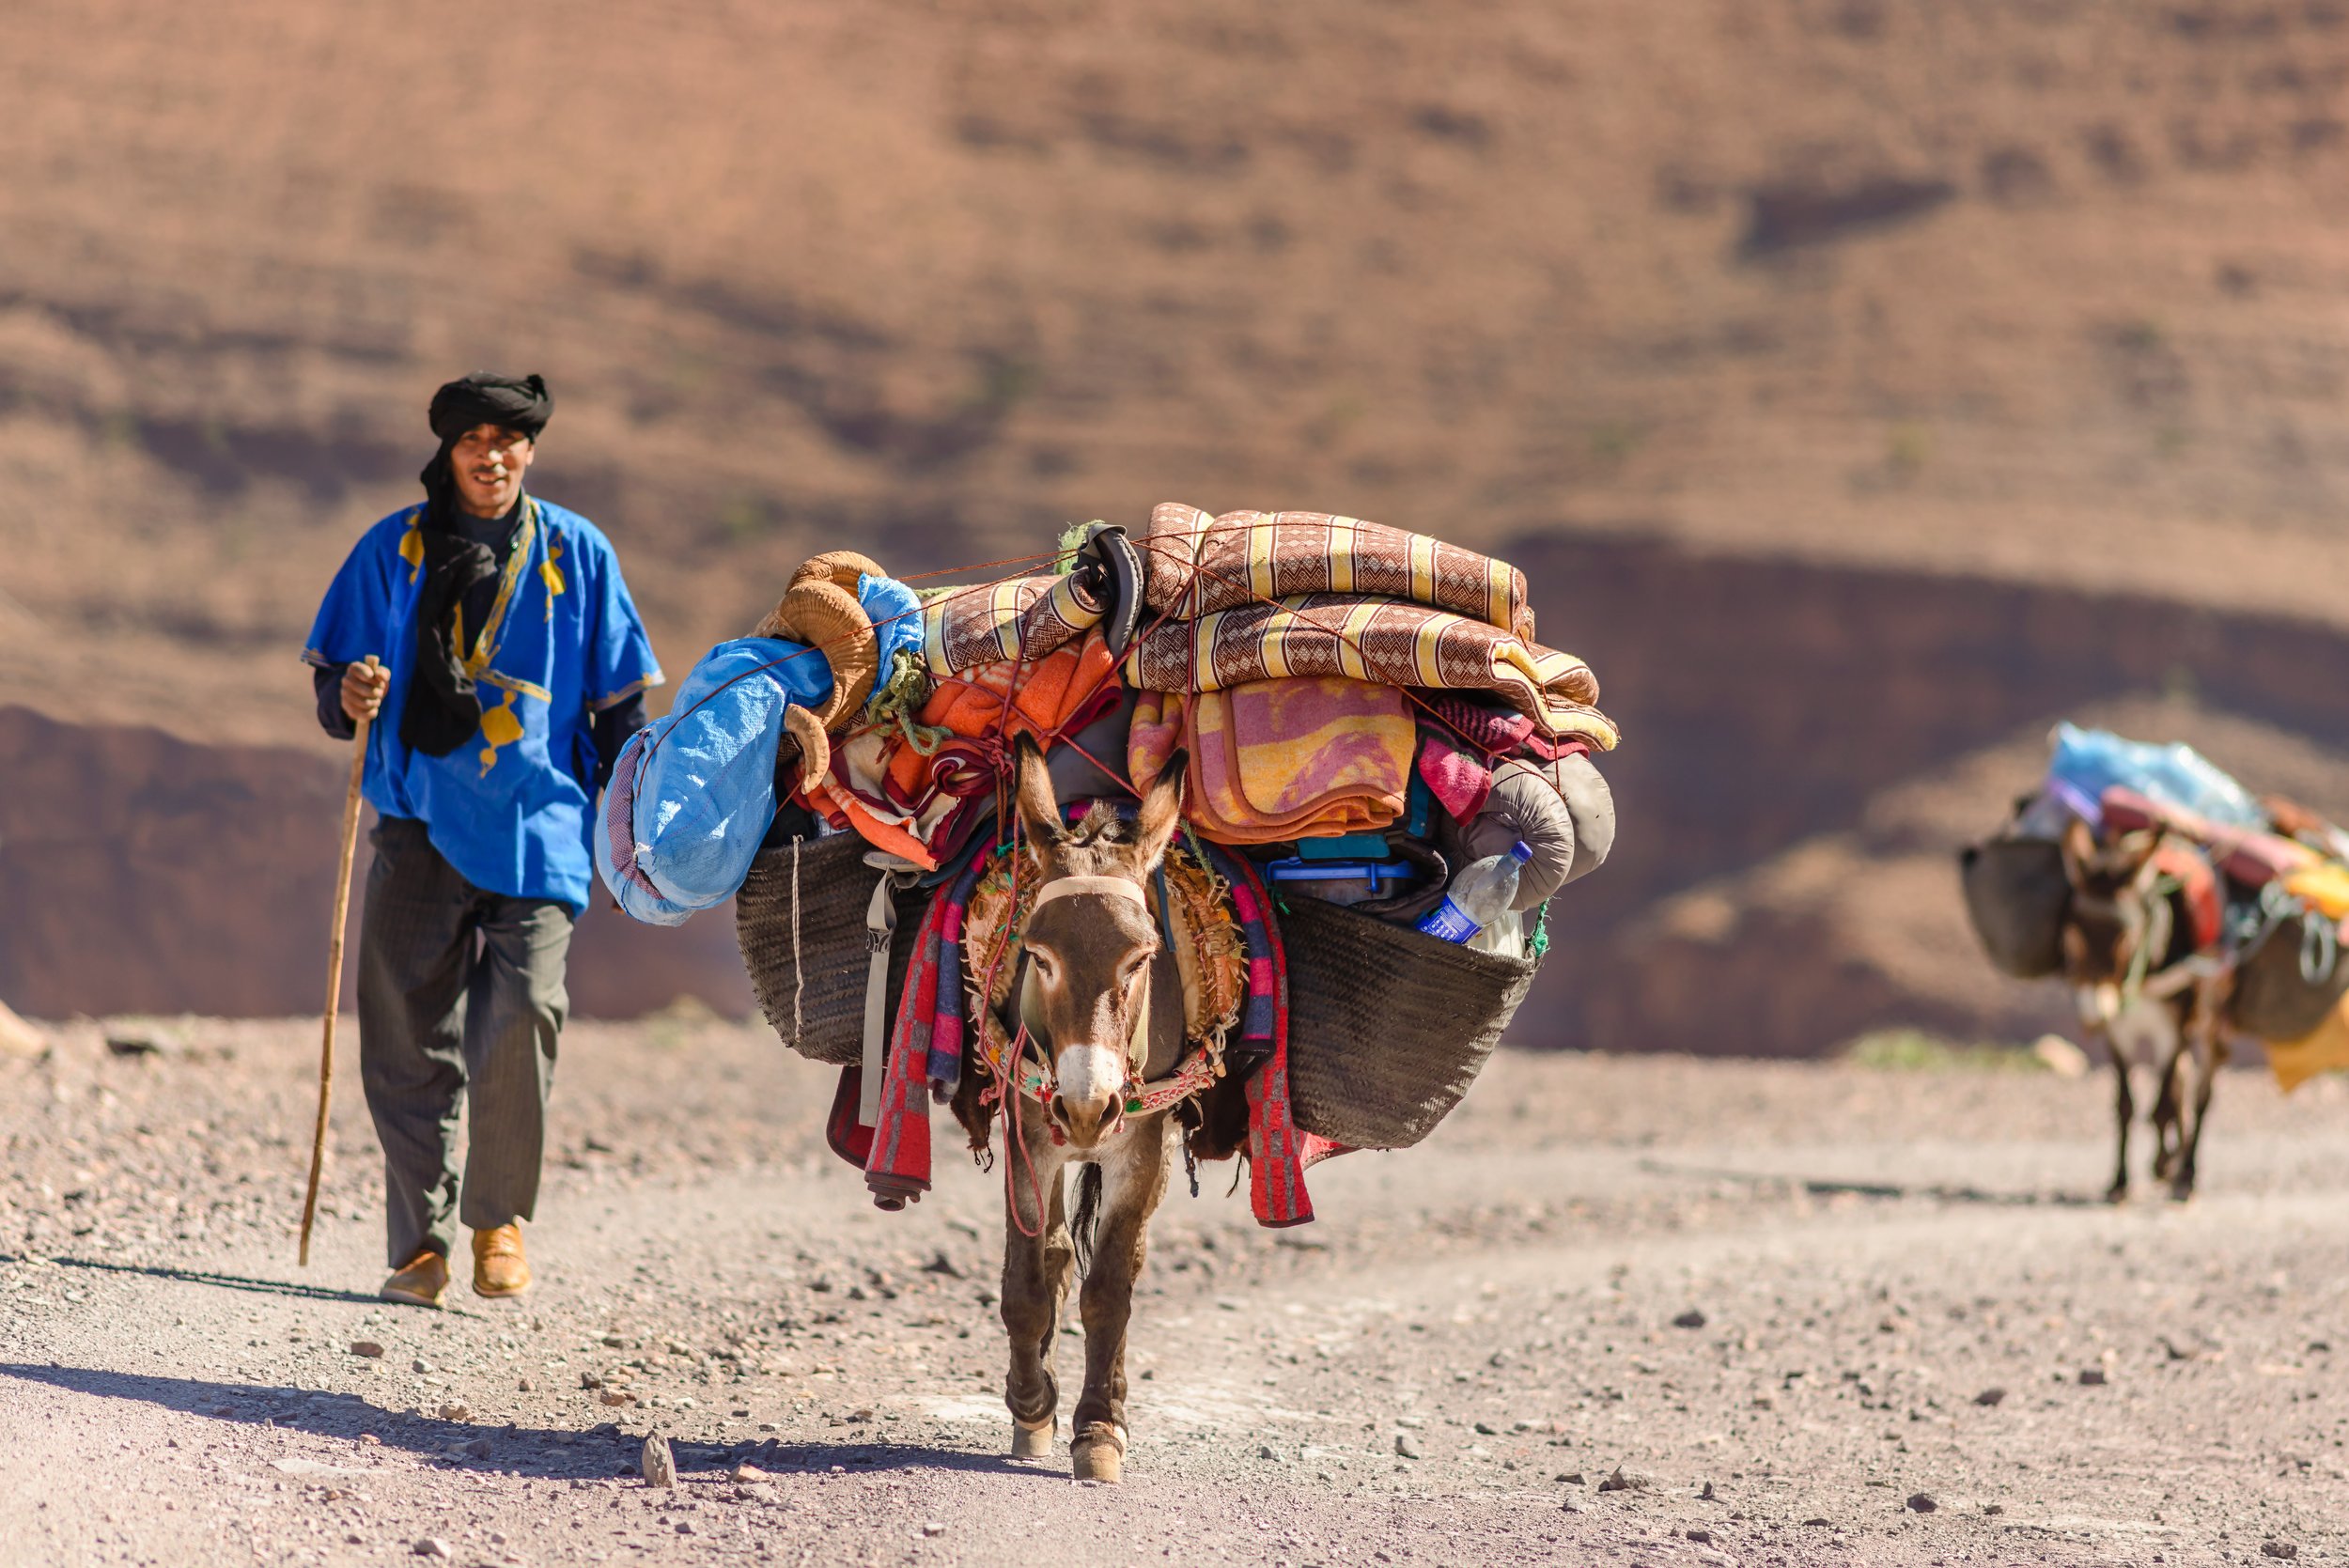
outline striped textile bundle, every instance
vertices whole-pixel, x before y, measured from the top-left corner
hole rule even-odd
[[[1310,594],[1151,625],[1137,641],[1122,667],[1128,684],[1144,691],[1205,693],[1268,678],[1339,675],[1397,687],[1490,691],[1531,718],[1545,736],[1582,738],[1600,751],[1612,750],[1620,737],[1616,726],[1596,706],[1598,682],[1583,660],[1454,612],[1394,600],[1333,594]]]
[[[1235,511],[1217,517],[1181,503],[1161,503],[1153,511],[1150,534],[1139,544],[1145,557],[1147,607],[1159,614],[1186,620],[1240,606],[1317,593],[1398,600],[1452,612],[1532,642],[1535,629],[1524,575],[1507,563],[1431,537],[1357,519],[1315,512]]]
[[[923,647],[926,665],[933,677],[949,677],[985,665],[1022,659],[1038,659],[1059,649],[1102,622],[1107,610],[1089,601],[1072,574],[1021,578],[954,592],[927,602],[923,608]]]

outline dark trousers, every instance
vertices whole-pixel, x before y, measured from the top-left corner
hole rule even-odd
[[[451,1252],[460,1188],[454,1152],[461,1094],[471,1123],[461,1187],[461,1222],[477,1232],[533,1216],[543,1152],[546,1100],[568,1002],[564,973],[574,917],[563,904],[489,893],[469,884],[432,846],[421,822],[385,817],[370,834],[375,853],[366,891],[358,968],[362,1079],[386,1163],[388,1263],[402,1265],[421,1249]]]

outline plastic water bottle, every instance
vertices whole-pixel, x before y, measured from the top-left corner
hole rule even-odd
[[[1509,911],[1517,893],[1522,867],[1531,861],[1531,850],[1520,841],[1508,853],[1481,860],[1469,866],[1455,878],[1442,902],[1417,924],[1421,932],[1457,943],[1466,943]]]
[[[1524,924],[1522,915],[1513,910],[1505,910],[1485,926],[1465,944],[1475,950],[1513,960],[1521,960],[1525,955]]]

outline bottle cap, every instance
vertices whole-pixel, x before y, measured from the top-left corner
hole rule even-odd
[[[1532,857],[1532,849],[1520,840],[1513,845],[1510,853],[1517,862],[1520,864],[1530,863]]]

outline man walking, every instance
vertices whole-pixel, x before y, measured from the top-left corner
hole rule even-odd
[[[357,958],[363,1084],[385,1158],[389,1265],[384,1298],[437,1308],[444,1300],[457,1218],[472,1230],[476,1294],[517,1296],[531,1283],[519,1223],[533,1217],[541,1164],[546,1100],[567,1003],[564,970],[574,921],[589,896],[592,804],[624,742],[644,722],[643,691],[662,679],[608,540],[587,519],[527,494],[522,482],[552,408],[543,380],[475,374],[439,388],[428,414],[440,448],[421,475],[427,499],[372,525],[345,562],[322,603],[303,657],[314,667],[320,723],[348,739],[361,716],[372,719],[363,791],[378,814]],[[460,1192],[454,1145],[460,1092],[471,1121]]]

